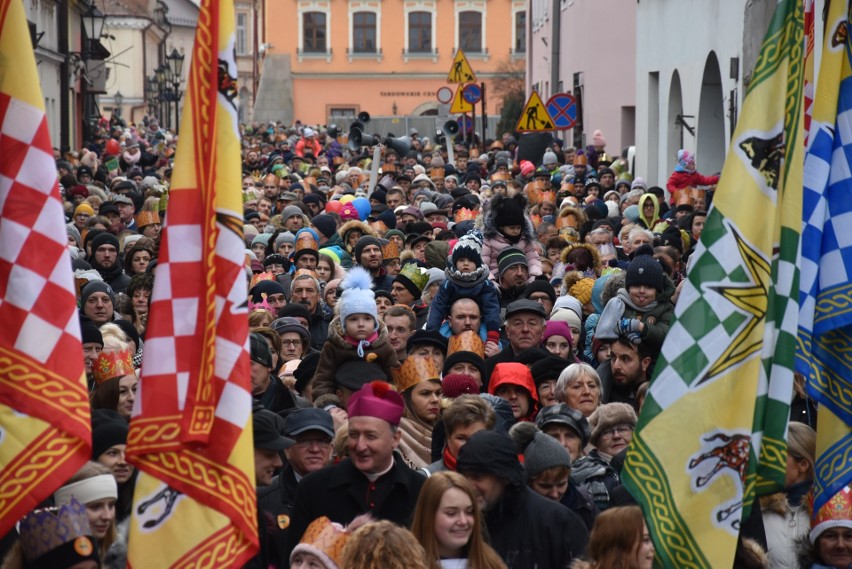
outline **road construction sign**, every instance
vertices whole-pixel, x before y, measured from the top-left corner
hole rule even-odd
[[[455,56],[449,73],[447,79],[447,83],[463,83],[474,82],[476,81],[476,77],[465,55],[462,50],[458,50]]]
[[[473,112],[473,105],[466,100],[463,96],[465,85],[460,85],[457,89],[450,109],[450,113],[456,113],[461,114]]]
[[[551,131],[555,130],[554,123],[540,97],[537,92],[533,91],[528,100],[519,119],[515,130],[520,133],[525,132],[536,132]]]

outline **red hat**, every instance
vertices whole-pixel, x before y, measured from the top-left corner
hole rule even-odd
[[[389,383],[377,380],[366,384],[351,396],[348,403],[348,413],[350,418],[360,416],[373,417],[385,420],[395,426],[399,425],[404,409],[404,403],[400,394],[393,390]]]

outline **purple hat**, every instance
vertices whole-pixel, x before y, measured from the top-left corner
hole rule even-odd
[[[550,337],[556,335],[564,337],[568,340],[569,344],[574,345],[574,340],[572,334],[567,322],[550,320],[546,323],[544,332],[542,336],[542,342],[544,342]]]
[[[348,404],[348,413],[350,418],[360,416],[373,417],[385,420],[395,427],[399,425],[404,409],[404,403],[400,394],[393,390],[389,383],[377,380],[366,384],[350,397]]]

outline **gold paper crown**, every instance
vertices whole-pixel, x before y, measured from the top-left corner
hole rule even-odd
[[[378,235],[383,235],[387,232],[388,228],[384,222],[380,220],[375,220],[368,223],[369,227],[373,229]]]
[[[507,172],[494,172],[490,178],[492,182],[497,181],[507,181],[511,180],[511,174]]]
[[[326,555],[336,566],[340,567],[342,562],[343,550],[351,534],[347,532],[340,526],[331,522],[329,518],[323,516],[315,520],[309,525],[300,541],[300,545],[315,549]]]
[[[306,176],[302,181],[302,186],[307,186],[308,184],[316,186],[317,185],[317,181],[316,177],[312,176]]]
[[[456,223],[468,220],[474,220],[476,217],[476,212],[467,208],[460,208],[454,215],[454,219]]]
[[[136,223],[139,228],[152,224],[159,224],[160,220],[159,216],[157,212],[142,211],[136,215]]]
[[[381,167],[381,169],[382,173],[386,174],[390,173],[394,173],[396,172],[396,168],[395,164],[391,163],[384,163]]]
[[[525,186],[524,191],[531,206],[532,205],[541,204],[546,189],[546,183],[542,180],[535,180],[530,182]]]
[[[387,243],[383,243],[382,248],[383,259],[386,261],[392,259],[396,259],[400,257],[400,253],[399,249],[397,245],[394,241],[388,241]]]
[[[547,190],[549,191],[542,192],[541,201],[544,202],[556,203],[556,193],[551,190]]]
[[[123,349],[119,351],[102,351],[99,356],[93,367],[93,373],[96,384],[100,384],[110,379],[127,375],[133,374],[134,370],[132,361],[133,353],[128,349]]]
[[[438,367],[433,358],[425,356],[409,355],[403,362],[401,366],[396,368],[392,368],[392,375],[396,389],[401,392],[422,382],[433,379],[438,380],[441,375],[441,371]]]
[[[423,270],[415,263],[411,262],[404,265],[398,276],[404,277],[414,284],[421,292],[425,287],[429,279],[429,274]]]
[[[253,288],[256,284],[262,281],[275,280],[275,276],[271,273],[267,272],[264,272],[253,275],[250,284],[249,289]]]
[[[305,268],[301,268],[296,270],[293,275],[293,280],[300,276],[306,275],[318,280],[317,274],[313,271]]]
[[[36,510],[22,519],[20,523],[20,540],[24,557],[30,562],[66,543],[73,541],[75,550],[82,556],[89,555],[94,547],[89,537],[92,533],[88,520],[86,507],[76,500],[72,498],[70,502],[56,510]]]
[[[471,352],[475,353],[480,357],[484,359],[485,355],[485,345],[478,333],[470,330],[457,335],[450,335],[448,347],[448,356],[456,352]]]
[[[432,178],[441,178],[441,179],[445,177],[445,167],[431,167],[429,173],[429,177]]]
[[[307,231],[303,231],[305,232],[300,233],[298,237],[295,242],[294,251],[297,252],[305,250],[309,250],[318,251],[318,244],[312,235]]]

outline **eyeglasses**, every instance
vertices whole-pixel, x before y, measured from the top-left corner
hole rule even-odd
[[[285,339],[281,339],[282,346],[289,347],[301,346],[301,340]]]
[[[601,438],[610,438],[616,435],[624,436],[630,433],[634,430],[634,427],[627,425],[618,425],[601,433]]]

